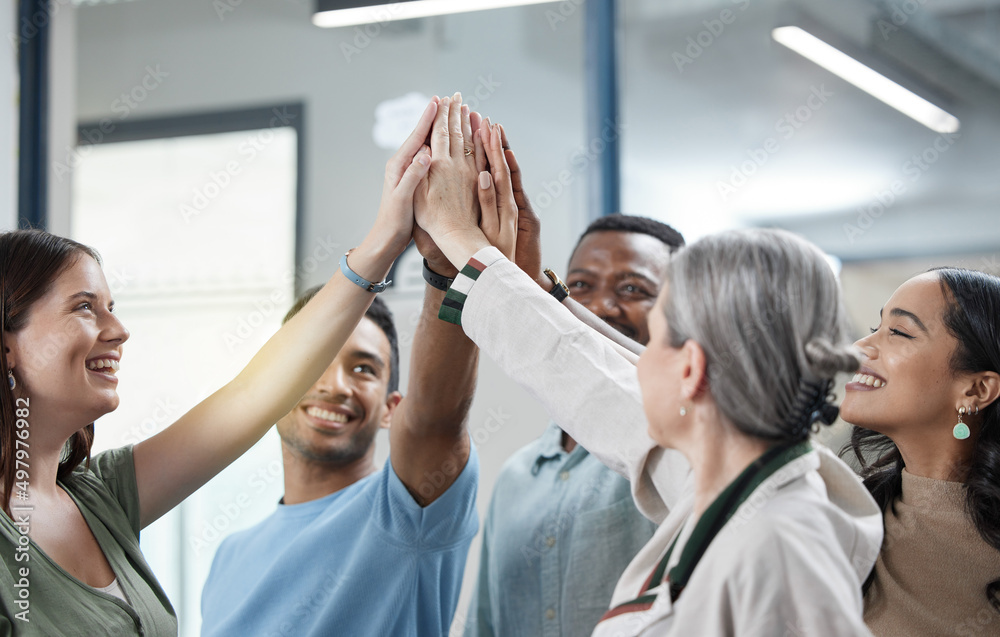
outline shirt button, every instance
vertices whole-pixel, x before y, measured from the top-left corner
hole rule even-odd
[[[561,480],[565,481],[569,480],[570,475],[570,471],[561,471],[560,476]]]
[[[548,620],[552,620],[555,618],[556,614],[555,610],[552,608],[550,608],[546,610],[545,615]]]
[[[546,543],[548,547],[552,547],[554,546],[556,542],[556,538],[554,536],[550,536],[546,538]]]

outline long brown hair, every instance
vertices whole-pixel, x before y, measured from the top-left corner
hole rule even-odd
[[[101,263],[97,251],[80,243],[39,230],[18,230],[0,234],[0,300],[3,304],[0,319],[0,384],[0,478],[3,496],[2,510],[10,516],[9,504],[16,478],[16,442],[17,438],[16,397],[7,380],[9,369],[7,359],[6,334],[19,332],[26,325],[32,305],[46,293],[55,279],[84,254]],[[94,431],[92,424],[75,433],[69,440],[68,452],[60,462],[57,479],[65,478],[82,462],[89,463]]]

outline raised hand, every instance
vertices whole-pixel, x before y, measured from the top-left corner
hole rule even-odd
[[[501,142],[509,170],[514,198],[517,208],[517,232],[514,262],[545,289],[551,288],[551,281],[544,275],[541,264],[540,219],[534,211],[523,188],[522,175],[519,165],[509,144],[504,128],[500,126]]]
[[[415,191],[427,174],[431,163],[430,149],[425,143],[439,109],[438,99],[433,98],[423,113],[417,125],[392,158],[387,162],[380,205],[376,220],[364,244],[382,246],[389,251],[393,259],[403,252],[410,241],[413,229],[414,208],[413,204]],[[364,251],[359,249],[359,259]],[[365,275],[355,268],[360,274]]]
[[[427,260],[429,268],[434,272],[442,276],[453,278],[457,275],[458,269],[450,263],[428,233],[417,224],[413,226],[413,239],[420,254]],[[469,110],[467,106],[461,105],[463,140],[474,139],[474,154],[476,165],[485,164],[485,156],[479,136],[479,130],[482,120],[480,114]],[[425,180],[418,189],[416,194],[415,209],[423,209],[426,205],[427,182]]]
[[[514,259],[516,247],[518,220],[518,210],[513,193],[510,171],[501,142],[501,127],[497,124],[491,124],[487,118],[481,127],[479,135],[490,170],[479,172],[479,197],[481,209],[480,227],[488,240],[510,259]]]
[[[489,245],[479,228],[480,207],[477,192],[478,177],[475,141],[472,125],[473,115],[468,108],[461,105],[461,95],[456,93],[454,98],[442,98],[431,132],[431,165],[426,181],[415,193],[414,210],[416,224],[430,236],[432,241],[428,242],[418,230],[413,234],[428,251],[431,243],[436,244],[455,268],[461,268],[478,247]]]
[[[467,229],[478,224],[479,210],[476,193],[476,183],[477,175],[471,127],[471,115],[467,107],[462,106],[460,94],[441,100],[431,133],[431,161],[426,187],[418,190],[415,203],[415,222],[436,240],[439,235]]]

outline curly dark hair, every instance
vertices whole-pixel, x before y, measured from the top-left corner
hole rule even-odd
[[[1000,372],[1000,278],[979,271],[956,268],[933,269],[937,274],[948,304],[944,319],[947,330],[959,341],[950,363],[954,373]],[[965,481],[966,491],[966,510],[980,535],[986,543],[1000,551],[1000,401],[995,401],[982,408],[982,424]],[[872,430],[855,426],[852,432],[851,440],[841,453],[852,452],[861,465],[864,483],[884,512],[901,496],[904,462],[898,449],[890,438]],[[985,594],[995,609],[1000,613],[1000,578],[987,584]],[[865,587],[866,592],[873,579],[870,575]]]
[[[589,234],[600,231],[632,232],[648,235],[661,241],[667,246],[671,253],[685,245],[685,241],[682,235],[670,225],[656,220],[644,217],[616,213],[601,217],[591,223],[580,236],[571,254],[575,252],[584,238]]]

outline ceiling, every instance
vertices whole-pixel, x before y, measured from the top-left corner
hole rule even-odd
[[[756,0],[688,0],[684,2],[624,0],[622,37],[623,113],[629,132],[625,136],[623,186],[625,211],[662,217],[696,235],[737,225],[783,225],[806,235],[829,251],[847,260],[1000,248],[1000,157],[1000,1],[910,1],[897,3],[844,0],[836,2],[799,2]],[[773,27],[799,25],[957,116],[962,124],[957,136],[944,138],[779,44],[769,37]]]

